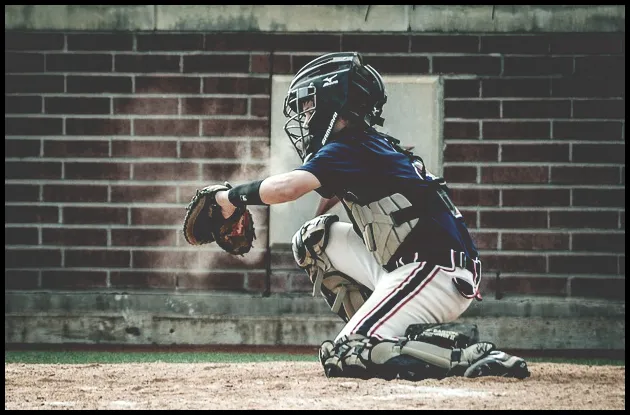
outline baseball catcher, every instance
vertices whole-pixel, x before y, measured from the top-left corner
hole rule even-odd
[[[329,200],[340,200],[352,223],[341,222],[337,216],[323,213],[301,226],[291,239],[296,264],[305,271],[313,286],[313,295],[320,295],[346,324],[335,339],[323,341],[318,357],[328,377],[425,379],[452,376],[500,376],[524,378],[530,375],[524,359],[498,351],[493,343],[480,340],[476,325],[455,323],[474,300],[480,301],[481,259],[460,212],[450,199],[450,192],[445,180],[428,172],[422,158],[401,146],[398,140],[377,130],[383,123],[382,111],[387,99],[383,77],[356,52],[341,52],[322,55],[308,63],[294,76],[284,101],[285,131],[303,164],[293,170],[217,192],[216,199],[224,218],[231,218],[235,211],[242,212],[247,205],[270,205],[293,201],[312,191]]]
[[[183,233],[187,242],[192,245],[201,245],[214,242],[225,251],[234,255],[243,255],[250,251],[255,234],[254,224],[250,211],[244,207],[231,210],[225,218],[221,208],[216,201],[216,194],[220,191],[227,191],[233,187],[227,182],[223,185],[212,185],[197,191],[187,207],[183,227]]]

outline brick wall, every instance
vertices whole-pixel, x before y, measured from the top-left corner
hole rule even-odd
[[[321,52],[359,49],[382,74],[442,74],[445,80],[444,175],[483,255],[485,291],[520,294],[625,298],[625,33],[591,34],[397,34],[143,33],[21,32],[5,31],[5,290],[153,289],[158,290],[215,290],[261,292],[267,290],[267,208],[253,208],[259,236],[253,251],[245,257],[232,258],[212,246],[196,249],[187,245],[180,233],[184,208],[196,188],[227,179],[237,182],[265,177],[269,152],[270,74],[290,74]],[[271,292],[310,291],[304,275],[295,268],[287,251],[271,257]],[[384,112],[396,110],[390,102]]]

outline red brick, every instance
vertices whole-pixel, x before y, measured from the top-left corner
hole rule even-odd
[[[625,229],[625,213],[624,211],[620,211],[619,214],[619,224],[620,229]]]
[[[199,136],[199,120],[191,119],[134,119],[134,131],[135,135],[144,136]]]
[[[39,271],[8,270],[5,269],[5,290],[26,290],[35,289],[39,288]]]
[[[62,126],[63,120],[60,118],[37,118],[36,120],[32,118],[22,118],[6,117],[5,115],[5,136],[12,136],[51,135],[62,135]]]
[[[266,273],[258,273],[248,272],[246,278],[245,284],[244,285],[246,290],[252,292],[262,293],[267,291],[267,287],[268,285]]]
[[[614,119],[625,119],[625,100],[615,99],[608,99],[604,100],[573,100],[573,118],[591,118]]]
[[[95,268],[129,268],[130,262],[130,251],[110,250],[75,250],[65,250],[65,267],[70,268],[80,268],[84,267]]]
[[[523,54],[547,54],[549,51],[549,38],[545,35],[531,34],[515,35],[505,34],[507,35],[487,35],[481,36],[481,53]]]
[[[143,208],[131,208],[131,224],[134,225],[180,225],[182,221],[183,207],[169,208],[164,207],[156,208],[151,208],[145,207]]]
[[[551,81],[548,79],[534,78],[524,79],[483,79],[481,87],[482,97],[504,97],[509,98],[532,97],[549,97],[551,90]]]
[[[545,296],[566,297],[567,293],[567,277],[554,277],[536,276],[536,275],[524,277],[508,275],[502,274],[497,282],[495,277],[490,283],[492,291],[497,292],[501,299],[504,295],[512,295],[521,296],[525,295],[534,296]]]
[[[272,270],[270,277],[270,293],[284,293],[288,292],[290,287],[291,277],[288,272],[280,272]]]
[[[219,73],[249,73],[249,55],[183,55],[183,73],[210,73],[214,72]]]
[[[608,122],[602,121],[555,121],[553,128],[553,138],[560,139],[585,140],[599,140],[603,141],[618,140],[622,140],[622,134],[623,126],[622,122],[612,121]]]
[[[449,183],[477,183],[477,167],[445,166],[443,176],[445,180]]]
[[[239,119],[219,120],[214,119],[210,120],[202,120],[202,136],[230,136],[269,137],[269,120],[255,120]]]
[[[203,92],[207,94],[245,94],[250,95],[263,94],[268,95],[270,92],[270,86],[269,79],[265,78],[245,77],[203,77]]]
[[[29,224],[36,223],[59,223],[59,208],[55,206],[18,205],[5,206],[5,224],[14,223],[25,223]]]
[[[551,45],[550,52],[553,54],[617,54],[622,53],[622,44],[625,34],[623,33],[557,33],[550,36],[550,41]]]
[[[181,163],[138,163],[134,164],[134,171],[133,178],[136,180],[196,180],[199,176],[199,166],[195,163],[187,163],[183,162]]]
[[[464,208],[460,208],[460,213],[461,213],[464,220],[465,225],[470,229],[474,229],[478,228],[478,212],[476,209],[472,209],[468,210]]]
[[[200,253],[197,251],[162,251],[134,250],[132,256],[132,268],[140,269],[151,268],[168,268],[173,269],[177,268],[182,269],[199,269],[199,259]]]
[[[193,290],[216,291],[243,291],[244,283],[244,274],[240,272],[217,272],[205,273],[183,273],[178,275],[176,285],[179,290]]]
[[[5,50],[60,50],[64,48],[64,33],[38,32],[11,31],[5,31]]]
[[[567,207],[571,205],[570,189],[542,189],[503,189],[503,206],[527,206],[529,207],[546,206]]]
[[[498,145],[494,144],[457,144],[447,143],[444,155],[445,161],[452,162],[472,162],[489,161],[494,162],[498,161]]]
[[[444,129],[443,134],[445,139],[478,139],[480,135],[480,130],[478,122],[444,122]]]
[[[11,162],[5,161],[5,180],[10,179],[18,179],[22,180],[31,179],[51,179],[53,180],[61,178],[61,162],[42,162],[38,161],[30,162],[22,161]]]
[[[586,57],[575,57],[575,74],[578,76],[594,76],[612,79],[625,78],[625,56],[590,56]]]
[[[602,298],[625,301],[625,278],[614,278],[598,277],[590,278],[581,277],[579,278],[571,278],[569,281],[571,296],[574,297],[597,298]]]
[[[126,225],[128,221],[127,218],[127,208],[111,207],[63,207],[63,224],[121,224]]]
[[[577,228],[614,229],[618,229],[618,216],[617,212],[609,211],[567,211],[563,212],[550,212],[550,228]]]
[[[92,97],[88,98],[82,97],[45,97],[45,113],[50,114],[66,114],[70,115],[77,114],[110,114],[110,98],[96,98]]]
[[[175,288],[175,280],[176,276],[174,273],[166,272],[140,271],[110,271],[110,279],[111,287],[115,289],[166,289],[171,290]]]
[[[569,162],[570,145],[566,144],[502,144],[501,149],[501,162],[540,162],[544,163],[553,162]]]
[[[625,208],[625,188],[620,188],[616,189],[573,189],[573,206],[579,206],[606,207],[616,207]]]
[[[600,252],[603,253],[625,253],[625,233],[590,233],[572,233],[572,251]]]
[[[503,233],[501,237],[501,245],[503,250],[530,251],[565,251],[569,250],[569,235],[565,233],[537,233],[533,234],[519,233]]]
[[[290,56],[274,54],[272,58],[269,54],[251,54],[251,73],[267,73],[271,72],[274,74],[291,74],[291,58]]]
[[[344,33],[341,39],[341,51],[356,51],[362,53],[405,53],[409,51],[410,39],[408,35],[376,34],[358,34]]]
[[[381,75],[392,74],[412,74],[416,75],[429,73],[429,58],[422,56],[370,56],[369,60],[369,64],[377,70]],[[296,70],[296,62],[303,61],[296,56],[294,56],[293,65]],[[309,58],[302,62],[305,64],[309,62],[312,58]],[[299,65],[300,68],[304,65]]]
[[[42,98],[39,96],[11,96],[5,95],[5,114],[15,114],[42,113]]]
[[[266,51],[274,48],[274,39],[277,37],[270,33],[256,32],[225,32],[221,33],[207,33],[205,36],[205,45],[204,47],[206,51]]]
[[[181,230],[166,229],[111,229],[111,240],[113,246],[175,246],[176,234],[177,232],[181,232]],[[135,253],[134,257],[133,261],[135,261]]]
[[[517,255],[483,255],[481,258],[484,270],[497,270],[502,273],[507,272],[515,272],[522,273],[526,272],[537,273],[542,273],[546,272],[546,264],[545,257],[540,255],[529,255],[525,256]]]
[[[38,157],[40,156],[41,140],[23,140],[18,139],[14,140],[5,138],[5,159],[10,158]]]
[[[114,67],[116,72],[139,73],[180,73],[180,55],[174,55],[122,54],[116,54],[114,60]]]
[[[131,51],[133,47],[133,35],[130,33],[96,33],[82,32],[84,33],[72,34],[67,34],[67,47],[69,51],[77,50],[80,51]]]
[[[268,142],[258,141],[250,141],[251,151],[251,158],[256,159],[268,160],[270,156],[270,145]]]
[[[498,246],[498,234],[489,232],[471,232],[471,237],[475,244],[478,250],[496,250]]]
[[[40,268],[57,267],[61,266],[61,251],[57,249],[9,249],[5,248],[5,268]]]
[[[476,98],[480,97],[480,81],[471,79],[444,79],[444,98],[460,98],[465,97]]]
[[[37,228],[9,227],[5,226],[5,250],[7,245],[39,245],[39,232]]]
[[[263,117],[269,117],[271,112],[270,105],[270,100],[266,98],[251,98],[250,100],[251,104],[250,108],[250,114],[254,116]]]
[[[617,257],[610,255],[551,255],[549,258],[549,273],[586,274],[617,274]]]
[[[111,54],[94,54],[90,53],[86,54],[60,53],[52,53],[46,55],[46,72],[103,72],[107,73],[112,71],[112,63],[113,59]]]
[[[132,81],[130,76],[87,76],[67,75],[67,93],[132,93]]]
[[[109,141],[94,141],[66,140],[62,141],[54,140],[44,140],[44,157],[56,157],[60,158],[75,157],[109,157]]]
[[[272,49],[276,51],[300,51],[335,52],[340,51],[341,40],[341,36],[336,34],[313,34],[273,33],[268,37],[268,42],[271,42],[271,46],[265,49]],[[249,48],[244,50],[250,50]]]
[[[550,183],[557,184],[574,184],[583,185],[606,184],[619,184],[619,170],[615,167],[598,167],[589,166],[585,167],[551,167],[551,178]]]
[[[547,228],[547,212],[543,211],[504,211],[498,210],[496,211],[484,211],[480,212],[481,228],[492,228],[515,229],[527,228],[536,229],[543,229]]]
[[[551,80],[552,84],[552,97],[586,97],[593,98],[616,97],[625,97],[625,82],[610,82],[608,78],[594,77],[579,77],[575,76],[571,77],[556,78]]]
[[[17,73],[40,72],[44,72],[44,55],[39,53],[31,53],[9,52],[5,52],[5,73]]]
[[[571,102],[567,100],[521,100],[509,101],[505,100],[502,104],[503,105],[502,118],[569,118],[571,115]]]
[[[499,190],[493,189],[458,189],[450,189],[452,201],[456,206],[499,206]]]
[[[82,202],[86,203],[93,202],[107,202],[108,196],[108,190],[107,186],[101,185],[71,185],[67,184],[53,185],[46,184],[43,188],[43,202],[49,202],[72,203]]]
[[[447,73],[466,74],[489,75],[499,75],[501,72],[501,57],[477,56],[472,57],[468,56],[433,56],[432,73]]]
[[[117,140],[112,142],[112,157],[129,157],[134,158],[153,157],[157,158],[162,157],[169,158],[173,158],[177,157],[177,141],[150,141],[128,140]]]
[[[499,101],[479,100],[446,100],[444,103],[445,118],[499,118],[500,110],[500,105]]]
[[[623,144],[573,144],[572,151],[572,161],[578,163],[608,163],[625,164],[625,143]]]
[[[40,185],[18,184],[5,184],[5,202],[14,202],[23,201],[32,202],[39,201]]]
[[[107,230],[105,229],[68,228],[42,228],[42,244],[45,245],[82,246],[107,246]],[[66,265],[68,265],[67,256],[66,257]]]
[[[79,118],[75,119],[71,118],[66,118],[66,135],[130,135],[130,120],[126,119],[110,119],[88,118]]]
[[[242,164],[238,163],[217,163],[213,164],[202,164],[202,180],[207,181],[222,181],[226,180],[231,181],[239,181],[254,180],[262,178],[268,175],[267,166],[266,164],[253,163]]]
[[[504,57],[503,76],[532,76],[549,75],[547,76],[562,75],[567,76],[573,74],[573,58],[565,57]]]
[[[548,169],[544,167],[503,166],[495,166],[491,167],[481,167],[481,183],[488,183],[525,184],[535,183],[542,184],[546,184],[548,181]]]
[[[125,180],[130,178],[130,166],[128,163],[102,162],[66,162],[64,167],[66,179],[77,180]]]
[[[136,34],[138,52],[139,51],[184,51],[203,50],[204,36],[203,34],[175,34],[169,33],[167,34]]]
[[[201,142],[197,141],[181,142],[181,153],[180,157],[185,158],[197,158],[210,159],[217,158],[238,159],[245,154],[248,144],[243,142],[225,141],[205,141]]]
[[[57,93],[64,92],[64,76],[60,75],[5,75],[5,94],[10,93]]]
[[[548,122],[494,121],[484,121],[482,128],[482,135],[484,139],[539,139],[550,138],[550,123]]]
[[[136,185],[111,185],[111,203],[118,203],[142,202],[161,203],[175,203],[176,201],[177,187],[173,186],[147,185],[148,186]]]
[[[299,270],[294,258],[292,252],[288,251],[279,251],[277,250],[271,253],[271,268],[275,270],[277,269],[290,270]]]
[[[301,270],[297,270],[296,272],[291,272],[288,274],[290,291],[288,292],[295,293],[312,293],[313,287],[311,282],[307,275]]]
[[[201,78],[195,77],[161,76],[136,76],[135,81],[135,93],[154,94],[196,94],[200,93],[201,87]]]
[[[47,289],[64,289],[71,290],[84,289],[105,288],[107,285],[107,273],[104,271],[91,271],[83,270],[79,271],[71,270],[64,270],[62,271],[42,271],[42,288]]]
[[[114,114],[127,114],[150,115],[163,115],[178,114],[178,98],[114,98]]]
[[[414,35],[410,37],[410,51],[413,53],[475,53],[479,52],[479,36],[465,35],[428,35],[423,34],[419,35]],[[346,37],[344,35],[344,46]]]
[[[217,115],[221,114],[228,115],[243,115],[247,114],[247,99],[243,98],[182,98],[182,114],[203,115]]]

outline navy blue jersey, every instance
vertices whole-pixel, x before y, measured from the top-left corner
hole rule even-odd
[[[382,134],[372,128],[366,131],[352,130],[346,128],[336,135],[308,161],[296,169],[308,171],[318,178],[322,186],[317,191],[322,197],[329,198],[336,196],[342,199],[350,193],[363,205],[397,193],[403,194],[418,210],[418,224],[397,251],[390,262],[402,257],[412,256],[418,251],[421,261],[424,254],[429,258],[435,255],[442,257],[452,249],[465,252],[470,258],[476,258],[478,253],[459,211],[439,197],[436,186],[440,179],[429,172],[423,177],[421,171],[422,164],[418,161],[414,162],[409,156],[396,150]],[[361,237],[359,230],[355,228]]]

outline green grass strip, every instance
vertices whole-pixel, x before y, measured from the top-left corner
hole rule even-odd
[[[122,363],[149,363],[154,362],[177,363],[244,363],[282,361],[294,361],[317,362],[317,354],[232,353],[218,352],[135,352],[75,351],[5,351],[5,363],[52,364]],[[604,365],[625,366],[625,360],[601,359],[576,359],[532,357],[525,359],[529,362],[563,363],[600,366]]]

